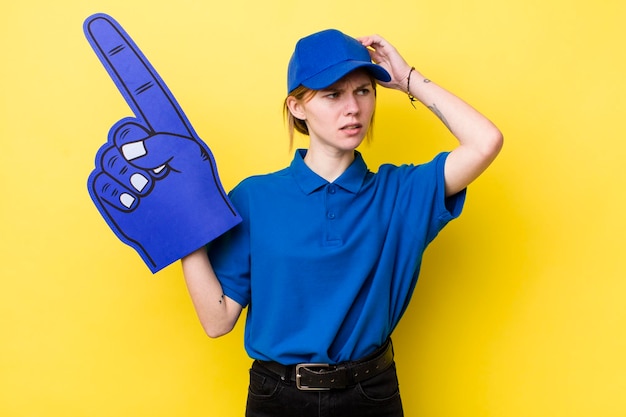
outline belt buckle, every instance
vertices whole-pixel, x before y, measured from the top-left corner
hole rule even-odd
[[[319,363],[303,363],[301,364],[297,364],[295,368],[295,381],[297,389],[305,391],[326,391],[330,390],[330,387],[312,387],[300,384],[302,376],[299,371],[303,368],[329,368],[330,366],[329,364]]]

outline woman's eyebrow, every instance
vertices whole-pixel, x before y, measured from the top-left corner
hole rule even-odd
[[[347,89],[345,85],[331,85],[331,86],[324,89],[326,91],[343,91]],[[367,82],[362,84],[355,87],[354,88],[355,90],[359,90],[364,88],[369,87],[373,84],[369,82]]]
[[[345,87],[337,85],[332,85],[328,87],[321,90],[321,91],[334,92],[339,92],[345,90]]]
[[[345,85],[346,84],[340,84],[338,85],[332,85],[328,87],[321,90],[321,91],[332,92],[342,92],[346,90],[347,89]],[[372,86],[370,82],[366,82],[362,84],[357,86],[352,90],[358,90]]]

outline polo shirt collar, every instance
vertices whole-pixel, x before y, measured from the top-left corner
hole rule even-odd
[[[309,194],[322,187],[328,184],[326,180],[315,173],[307,166],[304,160],[307,150],[305,149],[298,149],[290,166],[290,169],[295,180],[304,193]],[[356,194],[360,189],[368,170],[360,152],[355,151],[355,160],[338,179],[333,183],[349,192]]]

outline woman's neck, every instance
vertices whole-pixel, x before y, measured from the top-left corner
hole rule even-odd
[[[355,159],[355,154],[354,150],[350,151],[330,151],[321,149],[309,148],[304,158],[305,164],[315,173],[326,180],[331,183],[333,182],[342,175]]]

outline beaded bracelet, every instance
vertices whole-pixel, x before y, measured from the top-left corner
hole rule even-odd
[[[410,71],[407,78],[407,94],[412,106],[415,108],[414,102],[417,100],[410,92],[410,81],[412,72],[415,71],[415,67],[411,67]]]
[[[418,99],[410,93],[410,84],[411,74],[414,70],[415,72],[415,67],[411,67],[410,71],[407,78],[407,94],[412,106],[415,108],[414,102]],[[429,79],[425,78],[423,83],[428,83],[432,82]]]

